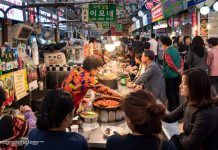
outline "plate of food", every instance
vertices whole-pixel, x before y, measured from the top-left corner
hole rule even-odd
[[[122,135],[120,136],[128,134],[129,132],[120,127],[110,126],[104,126],[106,127],[102,127],[102,130],[104,138],[107,138],[113,135],[117,134],[118,135]]]

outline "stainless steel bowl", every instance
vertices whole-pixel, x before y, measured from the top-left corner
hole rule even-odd
[[[95,117],[85,117],[80,114],[81,115],[79,115],[81,120],[86,123],[93,123],[97,122],[98,118],[98,116],[99,116],[97,112],[93,112],[97,114],[96,115]]]

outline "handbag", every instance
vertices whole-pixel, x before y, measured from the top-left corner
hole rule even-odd
[[[177,148],[179,150],[183,150],[181,140],[181,136],[176,134],[172,136],[170,140],[173,144],[174,142],[174,144]]]

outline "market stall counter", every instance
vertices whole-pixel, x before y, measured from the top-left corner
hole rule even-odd
[[[87,140],[90,148],[106,148],[106,141],[108,136],[114,134],[118,134],[122,135],[126,134],[131,133],[131,131],[128,127],[125,120],[120,121],[111,123],[106,123],[98,122],[98,124],[96,127],[93,122],[88,125],[88,123],[85,123],[85,127],[87,125],[93,126],[91,125],[95,126],[90,132],[88,136],[82,131],[84,130],[79,130],[79,133],[85,136]],[[163,122],[162,127],[163,133],[163,137],[164,137],[169,140],[172,135],[181,133],[180,132],[179,129],[179,125],[177,122],[172,124],[170,124]],[[132,91],[128,88],[126,86],[122,86],[118,84],[118,91],[123,94],[127,94]],[[107,130],[110,130],[110,134],[108,135],[106,134]],[[161,103],[159,100],[158,103]],[[81,126],[84,127],[84,124]]]

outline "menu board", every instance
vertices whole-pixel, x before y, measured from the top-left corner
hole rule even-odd
[[[28,91],[27,76],[26,69],[24,69],[14,72],[14,79],[15,95],[17,100],[19,100],[24,97],[28,94],[27,91]]]
[[[210,12],[208,16],[208,24],[210,27],[208,31],[208,38],[213,37],[218,37],[218,12]]]
[[[10,73],[2,75],[0,77],[0,87],[4,89],[5,95],[5,99],[4,106],[10,105],[14,100],[14,84],[13,73]]]

